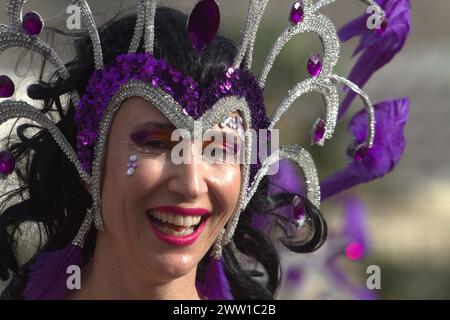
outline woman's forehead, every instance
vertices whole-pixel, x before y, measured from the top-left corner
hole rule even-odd
[[[170,128],[171,126],[174,127],[168,118],[161,112],[149,101],[141,97],[132,97],[125,100],[120,108],[119,112],[121,112],[122,116],[127,118],[126,123],[132,126],[139,124],[143,125],[146,123],[155,123],[155,125],[160,124],[160,126],[164,126]]]
[[[129,130],[150,129],[172,130],[172,131],[177,129],[173,123],[151,102],[141,97],[130,97],[123,102],[119,111],[126,120],[125,123]],[[237,131],[227,126],[219,126],[218,122],[213,128],[222,131]],[[240,116],[239,111],[232,111],[229,116],[234,118]]]

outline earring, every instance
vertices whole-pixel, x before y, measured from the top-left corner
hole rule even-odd
[[[225,233],[225,228],[223,228],[220,232],[214,243],[214,246],[211,255],[215,260],[220,260],[222,255],[223,245],[223,237]]]
[[[225,233],[224,227],[221,231],[214,244],[214,248],[209,259],[209,263],[205,272],[203,281],[200,283],[198,285],[199,292],[209,300],[233,300],[233,295],[231,291],[231,287],[225,272],[224,259],[222,259],[222,240]]]
[[[131,176],[134,174],[135,170],[138,166],[137,161],[138,160],[137,155],[133,154],[131,154],[129,158],[129,160],[127,164],[127,176]]]

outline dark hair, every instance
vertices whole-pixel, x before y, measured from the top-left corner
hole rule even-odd
[[[16,129],[18,140],[14,140],[11,133],[7,138],[6,145],[17,161],[15,172],[20,186],[2,196],[0,222],[0,279],[8,280],[12,274],[12,280],[2,294],[2,298],[20,299],[26,284],[29,267],[42,250],[54,250],[63,248],[75,237],[84,216],[92,201],[75,169],[54,141],[47,130],[31,124],[21,124]],[[269,219],[271,225],[280,227],[285,236],[289,238],[288,225],[293,223],[284,216],[276,213],[277,209],[290,203],[294,194],[286,193],[268,196],[270,180],[266,176],[260,184],[260,188],[241,215],[233,240],[236,247],[241,253],[254,259],[255,263],[262,265],[266,273],[241,266],[230,245],[223,248],[225,271],[235,299],[272,299],[280,283],[281,275],[280,261],[274,242],[268,234],[252,226],[251,221],[255,219]],[[237,51],[235,45],[229,40],[219,35],[201,55],[191,48],[186,31],[186,16],[178,11],[167,8],[158,8],[156,18],[156,38],[154,54],[156,58],[165,58],[170,64],[186,74],[191,75],[200,86],[207,86],[230,65]],[[28,94],[32,99],[43,100],[43,113],[58,113],[61,120],[56,124],[75,150],[76,128],[73,120],[74,106],[69,103],[65,113],[60,97],[76,89],[81,96],[94,69],[90,39],[84,34],[75,40],[76,58],[66,66],[71,74],[69,80],[62,80],[55,75],[44,81],[42,68],[39,81],[29,87]],[[117,55],[127,51],[135,25],[135,15],[130,15],[120,19],[115,19],[99,29],[102,43],[105,64],[111,63]],[[327,235],[326,224],[318,210],[303,197],[310,225],[309,237],[297,245],[281,241],[289,249],[298,252],[310,252],[321,246]],[[40,238],[40,248],[33,257],[23,265],[19,265],[17,235],[20,231],[19,227],[25,220],[38,223],[40,233],[45,235],[47,242]],[[96,230],[92,227],[83,250],[84,258],[92,257],[95,246]],[[208,253],[199,264],[198,276],[202,280],[207,264]],[[41,129],[30,138],[26,136],[27,129]]]

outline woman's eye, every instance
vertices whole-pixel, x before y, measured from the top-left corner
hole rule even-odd
[[[171,145],[169,144],[164,140],[150,140],[144,142],[138,143],[136,144],[136,148],[140,151],[144,153],[163,153],[171,149]]]
[[[224,142],[223,144],[217,144],[211,143],[204,149],[203,154],[204,158],[209,161],[216,162],[225,163],[227,162],[234,163],[238,161],[237,155],[238,153],[238,145],[233,143],[229,144]]]
[[[140,130],[130,134],[130,138],[133,142],[133,146],[140,152],[144,153],[161,154],[172,148],[173,144],[170,140],[170,135],[169,133],[152,130]]]

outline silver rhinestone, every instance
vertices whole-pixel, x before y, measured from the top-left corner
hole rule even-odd
[[[127,176],[132,176],[134,174],[135,170],[133,167],[129,167],[131,168],[128,168],[127,172]]]

